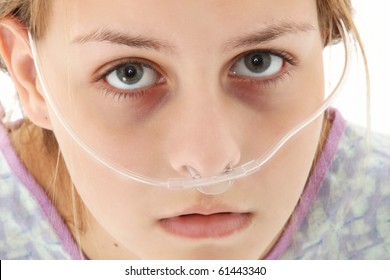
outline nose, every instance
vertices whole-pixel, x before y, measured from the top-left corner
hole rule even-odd
[[[234,119],[223,100],[218,100],[218,97],[210,98],[199,97],[201,98],[195,98],[190,101],[184,102],[177,106],[175,112],[175,119],[169,133],[168,156],[172,168],[182,176],[187,177],[206,177],[218,175],[230,171],[233,167],[239,163],[241,156],[237,134],[235,136]]]

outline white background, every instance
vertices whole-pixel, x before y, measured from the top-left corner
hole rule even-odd
[[[371,97],[372,107],[371,118],[372,130],[390,135],[390,69],[390,53],[389,49],[390,37],[390,32],[388,28],[390,25],[390,16],[387,9],[388,5],[386,1],[380,0],[352,0],[355,10],[355,19],[365,46],[369,63],[371,78]],[[335,105],[343,114],[345,118],[354,123],[364,126],[366,125],[366,93],[364,80],[365,80],[363,64],[355,58],[355,62],[347,84]],[[4,74],[0,73],[0,99],[7,109],[16,104],[13,95],[14,90],[10,81]]]
[[[378,0],[351,0],[355,9],[355,20],[362,38],[365,48],[370,69],[371,83],[371,96],[372,106],[371,105],[372,130],[380,132],[390,134],[390,68],[390,54],[389,50],[390,36],[389,25],[390,27],[390,16],[388,10],[388,1]],[[366,94],[364,81],[363,64],[361,63],[356,68],[361,74],[352,73],[347,86],[337,102],[337,106],[342,112],[345,117],[352,122],[363,125],[366,123],[365,113],[365,98],[363,98]]]

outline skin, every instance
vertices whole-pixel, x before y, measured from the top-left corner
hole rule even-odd
[[[317,18],[315,0],[256,0],[168,1],[159,2],[146,0],[79,1],[54,1],[47,34],[38,42],[41,69],[49,90],[63,115],[80,136],[100,152],[128,169],[157,178],[190,177],[185,166],[192,166],[204,177],[222,173],[227,165],[239,165],[259,157],[269,146],[317,107],[323,98],[322,41]],[[255,174],[235,182],[233,187],[223,194],[212,196],[203,194],[194,189],[173,191],[143,185],[117,176],[93,160],[66,133],[48,103],[33,66],[31,49],[27,41],[27,33],[15,22],[10,19],[3,22],[0,31],[4,42],[1,51],[17,87],[26,111],[32,121],[55,132],[74,184],[86,207],[87,229],[79,241],[86,256],[95,259],[257,259],[264,257],[277,239],[297,203],[305,185],[320,141],[322,117],[315,121],[290,141],[265,165]],[[96,81],[95,77],[118,61],[128,58],[136,58],[155,67],[159,74],[159,82],[134,98],[124,98],[100,89],[107,86],[106,80]],[[221,212],[245,213],[248,218],[244,226],[225,236],[191,237],[174,234],[162,226],[161,220],[186,214],[214,214]],[[245,80],[232,76],[231,69],[243,54],[256,50],[281,50],[294,59],[294,63],[285,62],[283,68],[271,77],[252,79],[258,81],[278,80],[266,85]],[[146,48],[86,40],[86,34],[107,28],[134,36],[140,35],[164,43],[154,48]],[[281,22],[295,23],[308,27],[284,34],[272,40],[249,45],[238,44],[238,38],[261,31]]]

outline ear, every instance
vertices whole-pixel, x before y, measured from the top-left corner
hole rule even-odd
[[[24,110],[30,120],[38,126],[48,129],[52,128],[48,115],[47,105],[43,96],[43,91],[36,73],[31,49],[28,38],[28,33],[26,27],[21,24],[16,18],[6,17],[0,21],[0,54],[13,80]]]

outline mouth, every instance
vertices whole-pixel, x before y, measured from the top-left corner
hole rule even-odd
[[[205,238],[221,238],[230,236],[243,230],[248,227],[251,222],[251,213],[220,212],[219,212],[216,213],[208,214],[191,213],[162,219],[159,220],[159,225],[168,233],[186,238],[200,239]]]

